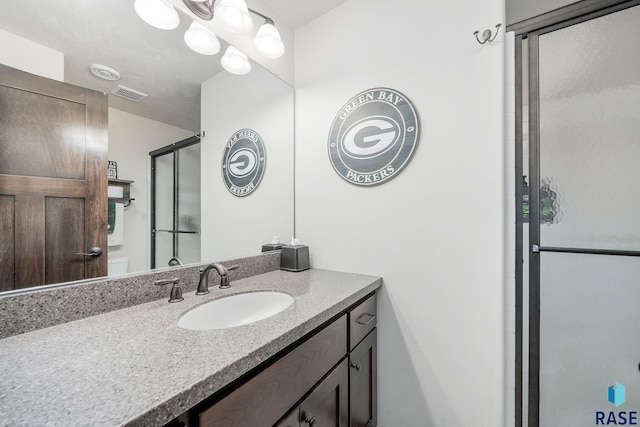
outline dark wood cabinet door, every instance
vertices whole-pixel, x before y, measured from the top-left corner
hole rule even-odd
[[[300,408],[296,407],[293,412],[292,412],[284,419],[277,423],[274,427],[300,427]]]
[[[377,329],[373,329],[366,337],[349,355],[350,412],[349,427],[372,427],[377,425]]]
[[[229,394],[199,414],[199,423],[201,427],[262,427],[274,425],[316,384],[342,359],[346,360],[347,336],[347,316],[343,315],[241,385]],[[346,385],[348,380],[345,361],[345,377],[344,400],[348,399]],[[347,407],[344,403],[345,420],[347,415]]]
[[[104,94],[26,73],[0,64],[0,261],[2,268],[0,274],[0,291],[107,275],[107,197],[108,103]],[[102,247],[104,255],[97,257],[86,257],[76,253],[87,253],[91,247]]]
[[[299,418],[301,427],[347,427],[348,419],[348,361],[346,357],[342,362],[327,375],[316,387],[308,397],[304,400],[300,406],[300,413]]]

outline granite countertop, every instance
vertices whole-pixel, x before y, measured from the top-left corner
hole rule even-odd
[[[208,296],[196,296],[194,292],[185,293],[183,302],[170,304],[165,299],[135,306],[7,338],[0,341],[0,424],[5,425],[84,425],[114,426],[121,425],[162,425],[181,414],[336,315],[380,286],[383,281],[379,277],[312,269],[297,273],[275,271],[231,282],[231,289],[222,290],[212,285]],[[295,297],[294,303],[281,313],[253,324],[220,330],[200,331],[187,330],[177,327],[178,318],[192,308],[217,298],[256,290],[268,290],[285,292]]]

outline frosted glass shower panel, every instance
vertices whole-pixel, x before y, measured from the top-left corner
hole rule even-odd
[[[640,313],[638,306],[640,299],[640,258],[629,257],[544,253],[541,256],[541,280],[540,405],[540,426],[550,426],[577,427],[597,425],[598,412],[604,412],[608,418],[610,411],[640,411]],[[625,386],[625,402],[617,407],[608,401],[608,389],[617,382]]]
[[[168,266],[168,262],[173,256],[173,240],[174,238],[172,233],[165,230],[156,233],[155,240],[155,255],[156,263],[155,267],[161,268]]]
[[[640,43],[640,5],[636,7],[542,35],[539,40],[540,146],[540,185],[541,245],[559,247],[640,250]]]
[[[166,232],[173,229],[173,209],[174,204],[173,177],[174,176],[173,155],[170,154],[157,157],[155,161],[155,211],[156,229]]]
[[[178,199],[177,208],[177,228],[180,232],[178,235],[178,246],[180,256],[185,263],[192,263],[200,261],[200,227],[201,223],[200,194],[200,144],[196,144],[180,149],[177,153],[179,175],[176,183]]]
[[[200,234],[177,234],[177,249],[178,247],[180,257],[186,264],[200,262],[201,255],[200,248]]]

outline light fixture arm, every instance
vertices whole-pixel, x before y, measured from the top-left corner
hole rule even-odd
[[[261,13],[250,8],[247,8],[249,12],[250,12],[264,19],[265,19],[265,23],[269,24],[274,25],[274,23],[273,19]]]
[[[198,17],[204,20],[212,20],[214,16],[214,5],[216,0],[207,0],[203,2],[196,1],[190,0],[183,0],[183,2],[191,12],[195,14]],[[250,12],[264,19],[266,23],[274,25],[273,19],[257,11],[250,8],[247,8],[249,12]]]

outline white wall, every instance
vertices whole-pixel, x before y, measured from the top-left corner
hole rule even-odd
[[[505,424],[505,274],[504,49],[502,33],[492,45],[479,46],[472,33],[504,21],[504,3],[498,0],[417,2],[410,0],[351,0],[296,32],[296,233],[310,248],[313,267],[382,275],[385,281],[379,296],[378,414],[380,427],[411,426],[500,426]],[[331,122],[341,106],[359,91],[382,85],[399,90],[411,99],[419,115],[422,129],[420,144],[407,168],[390,182],[371,188],[356,187],[342,180],[333,170],[327,157],[327,138]]]
[[[64,81],[64,56],[62,53],[49,48],[0,29],[0,63],[24,71],[41,76],[60,81]]]
[[[202,170],[202,262],[260,254],[262,244],[267,243],[277,234],[287,244],[293,233],[293,120],[294,96],[292,88],[256,64],[249,74],[241,76],[223,72],[211,78],[202,85],[202,97],[201,122],[205,135],[201,144]],[[264,176],[258,187],[249,195],[240,198],[231,194],[224,186],[221,167],[225,144],[234,133],[244,128],[254,129],[262,138],[265,146],[266,164]]]
[[[118,162],[118,178],[135,181],[131,186],[131,197],[136,198],[129,207],[125,207],[124,232],[124,245],[109,248],[109,257],[129,257],[129,272],[141,271],[149,269],[150,232],[149,223],[150,167],[149,152],[192,136],[194,132],[111,108],[109,108],[109,125],[108,129],[109,145],[109,159]]]

